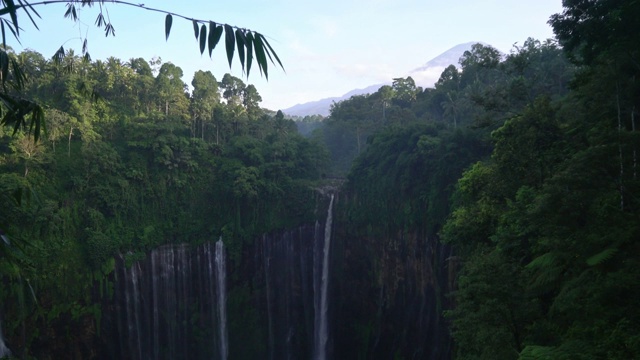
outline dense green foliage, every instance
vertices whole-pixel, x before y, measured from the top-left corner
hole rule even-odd
[[[491,359],[501,352],[503,359],[630,359],[640,357],[639,327],[640,316],[634,300],[640,296],[638,282],[640,277],[637,240],[640,236],[636,148],[640,145],[635,122],[638,105],[637,31],[621,30],[638,27],[634,16],[640,8],[636,2],[592,1],[566,1],[564,13],[553,16],[551,22],[567,54],[578,68],[569,96],[559,101],[540,98],[491,134],[495,147],[491,158],[474,165],[458,183],[458,205],[445,227],[445,239],[459,248],[465,260],[456,297],[458,305],[451,313],[460,359]]]
[[[310,136],[313,131],[321,127],[323,124],[324,117],[320,115],[308,115],[303,117],[295,116],[291,118],[294,120],[298,129],[298,132],[305,136]]]
[[[369,136],[383,129],[405,127],[415,123],[432,124],[449,132],[470,127],[483,128],[474,135],[479,138],[486,137],[491,129],[495,129],[506,119],[514,116],[527,104],[532,103],[538,96],[547,95],[554,100],[565,95],[567,85],[573,74],[568,67],[568,62],[553,42],[543,43],[529,39],[520,48],[516,47],[505,62],[501,62],[501,54],[493,47],[477,44],[460,59],[460,70],[454,64],[446,68],[433,88],[422,89],[416,86],[412,78],[395,78],[391,86],[383,86],[374,94],[354,96],[348,100],[333,104],[330,115],[324,122],[324,126],[314,134],[325,143],[331,154],[333,175],[343,176],[349,171],[352,161],[370,145],[366,140]]]
[[[198,243],[223,235],[233,262],[241,257],[246,241],[276,228],[288,228],[313,218],[315,202],[311,184],[325,175],[348,178],[337,206],[337,252],[353,274],[340,274],[339,305],[346,316],[337,330],[353,337],[337,340],[339,350],[353,358],[369,358],[380,349],[393,358],[413,358],[428,351],[415,345],[414,316],[403,309],[423,309],[430,290],[440,299],[442,277],[455,275],[448,304],[434,304],[449,320],[457,359],[631,359],[640,357],[640,314],[634,301],[640,297],[638,148],[640,144],[636,122],[640,100],[637,1],[567,0],[564,12],[550,18],[558,39],[541,42],[531,39],[505,56],[489,46],[477,45],[444,71],[433,89],[420,89],[411,78],[398,78],[374,94],[356,96],[334,105],[328,118],[301,120],[308,139],[296,134],[296,125],[280,112],[266,115],[256,88],[226,74],[219,83],[210,72],[196,72],[189,95],[179,67],[156,60],[132,59],[125,64],[115,58],[91,63],[68,53],[56,63],[32,51],[10,55],[32,81],[25,84],[25,95],[45,105],[48,129],[41,142],[7,127],[0,130],[0,225],[13,243],[0,242],[0,268],[3,329],[13,344],[36,356],[71,348],[90,347],[102,316],[98,299],[112,290],[106,278],[113,268],[112,255],[122,253],[132,262],[160,244],[176,242]],[[232,310],[248,305],[247,286],[229,294]],[[452,246],[455,257],[437,252]],[[436,274],[446,261],[450,274]],[[441,238],[447,245],[427,240]]]
[[[396,234],[417,232],[441,237],[456,250],[455,262],[461,263],[455,292],[450,295],[456,306],[446,312],[452,326],[456,359],[627,359],[640,357],[640,315],[634,303],[639,296],[640,267],[637,240],[640,236],[638,195],[639,189],[637,149],[640,145],[637,129],[640,69],[635,16],[640,6],[633,1],[565,1],[565,12],[550,19],[562,49],[552,41],[541,43],[530,39],[505,57],[489,47],[477,45],[460,59],[461,68],[447,67],[434,89],[411,89],[410,79],[370,95],[358,96],[334,106],[321,135],[336,161],[334,173],[341,173],[353,163],[346,190],[350,197],[344,215],[353,236],[367,236],[371,254],[376,254],[373,278],[385,283],[384,289],[403,282],[406,273],[395,270],[389,256],[399,256],[412,247],[399,241]],[[398,96],[407,87],[414,96]]]
[[[325,142],[333,157],[333,175],[351,167],[344,190],[347,200],[340,203],[340,223],[345,224],[343,237],[366,243],[361,249],[349,244],[349,251],[360,253],[347,264],[350,271],[362,271],[358,280],[343,286],[362,288],[379,296],[358,300],[344,300],[360,304],[358,308],[375,308],[377,315],[360,313],[357,306],[351,309],[348,321],[356,348],[407,358],[419,352],[424,357],[448,354],[446,337],[425,328],[419,315],[408,315],[403,308],[419,307],[426,317],[435,301],[440,314],[454,303],[462,303],[462,292],[448,301],[444,297],[453,275],[440,272],[454,269],[457,260],[444,255],[449,250],[436,243],[442,230],[463,232],[461,237],[472,243],[486,234],[475,230],[492,225],[493,218],[486,220],[474,213],[460,220],[464,226],[469,221],[477,221],[479,228],[467,231],[461,227],[453,227],[450,213],[466,199],[459,188],[475,162],[488,158],[496,145],[492,138],[501,132],[507,140],[499,146],[509,148],[506,160],[513,163],[503,168],[505,179],[541,181],[558,156],[547,149],[557,141],[557,125],[540,120],[534,129],[519,125],[515,119],[532,116],[527,109],[540,107],[547,112],[567,97],[567,86],[575,70],[552,40],[543,43],[530,39],[505,57],[489,46],[476,45],[460,59],[461,70],[451,65],[444,71],[434,89],[418,89],[411,78],[396,78],[392,86],[383,87],[375,94],[358,96],[334,105],[325,126],[313,134]],[[455,243],[459,258],[465,260],[475,254],[466,251],[466,245]],[[431,350],[422,349],[415,338],[430,337]],[[495,205],[481,203],[478,211],[496,214]],[[372,340],[372,331],[379,337],[395,339],[384,345]],[[384,330],[399,326],[417,333],[395,333]],[[538,166],[525,173],[520,169],[530,163]],[[508,282],[500,282],[506,292],[517,279]],[[437,324],[439,315],[432,315],[428,320]],[[465,327],[474,334],[482,324],[476,324],[475,328]],[[510,268],[504,267],[505,277],[511,276]],[[496,187],[500,184],[495,178],[488,182]],[[511,133],[522,133],[522,138],[515,139]],[[366,357],[366,350],[356,355]],[[519,146],[528,146],[513,153]],[[464,338],[456,336],[461,345]],[[465,262],[463,267],[476,265]],[[522,307],[528,305],[514,301]]]
[[[56,353],[55,343],[68,349],[90,342],[92,334],[99,330],[100,313],[97,292],[111,291],[106,277],[112,269],[114,254],[126,254],[132,260],[145,256],[146,251],[166,243],[200,243],[223,235],[232,261],[237,261],[242,252],[243,242],[275,229],[290,228],[315,218],[312,185],[324,171],[326,156],[321,146],[298,135],[293,121],[284,119],[282,112],[269,117],[259,106],[261,99],[256,88],[228,74],[219,83],[210,72],[197,71],[192,82],[193,90],[189,94],[180,67],[157,60],[131,59],[126,64],[115,58],[91,63],[68,52],[60,63],[46,60],[36,52],[27,51],[12,55],[29,76],[22,96],[34,99],[45,107],[48,128],[38,143],[22,132],[12,136],[13,128],[0,128],[0,193],[4,202],[0,212],[0,226],[8,235],[12,246],[2,243],[1,275],[4,281],[0,291],[4,333],[15,349],[24,349],[22,355],[44,356],[42,351]]]

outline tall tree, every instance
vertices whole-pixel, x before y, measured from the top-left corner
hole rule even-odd
[[[253,84],[249,84],[243,91],[243,104],[248,114],[250,120],[256,120],[262,115],[262,111],[260,107],[260,103],[262,100],[262,98]]]
[[[186,89],[186,85],[182,80],[183,73],[181,68],[169,62],[161,65],[158,75],[155,78],[156,93],[157,91],[158,110],[162,111],[167,118],[177,118],[184,120],[188,106]]]
[[[220,84],[223,97],[228,104],[244,105],[244,97],[246,88],[246,84],[242,80],[227,73],[224,75],[222,80]]]
[[[200,70],[195,73],[191,84],[193,88],[191,99],[192,124],[191,129],[192,136],[196,137],[197,124],[200,124],[200,136],[204,141],[205,135],[205,124],[213,120],[215,106],[219,103],[220,98],[217,80],[210,71],[203,72]]]
[[[395,94],[394,100],[399,106],[404,107],[409,107],[416,99],[418,93],[423,90],[417,87],[414,80],[410,76],[406,78],[393,78],[392,88]]]

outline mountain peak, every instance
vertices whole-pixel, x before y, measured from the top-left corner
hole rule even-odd
[[[417,68],[411,71],[414,72],[423,71],[428,68],[438,67],[442,67],[446,68],[450,65],[454,65],[458,67],[460,57],[464,54],[465,51],[470,51],[473,45],[479,43],[483,45],[488,45],[482,42],[475,41],[456,45],[443,53],[432,59],[422,66]]]
[[[466,51],[470,51],[473,45],[479,43],[483,45],[489,45],[482,42],[475,41],[456,45],[419,67],[411,71],[409,74],[414,80],[418,86],[425,88],[433,87],[446,67],[453,65],[459,68],[459,60]]]
[[[488,44],[480,42],[468,42],[453,47],[432,59],[423,65],[402,76],[411,76],[418,86],[425,88],[432,87],[439,78],[443,70],[450,65],[458,66],[459,59],[466,51],[470,50],[475,43]],[[325,116],[329,116],[330,107],[333,102],[337,102],[348,99],[352,96],[366,94],[376,92],[382,85],[390,85],[391,81],[387,83],[372,85],[365,88],[352,90],[341,96],[328,98],[295,105],[286,109],[282,109],[283,113],[293,116],[320,115]]]

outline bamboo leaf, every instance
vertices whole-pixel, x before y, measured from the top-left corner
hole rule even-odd
[[[283,64],[282,63],[276,53],[271,46],[264,36],[260,34],[256,34],[259,35],[261,37],[264,43],[268,48],[270,52],[271,52],[282,69],[284,70]],[[270,58],[273,64],[273,61],[270,56]],[[266,53],[269,54],[269,52]]]
[[[7,48],[6,41],[5,29],[4,25],[4,21],[0,21],[0,27],[2,36],[2,40],[3,48],[5,49]]]
[[[26,76],[22,70],[21,66],[20,66],[16,60],[12,59],[10,59],[11,66],[13,74],[14,80],[14,86],[13,86],[16,90],[20,91],[24,88],[24,84],[26,81]]]
[[[225,39],[226,51],[229,64],[230,69],[231,68],[235,47],[235,38],[233,28],[229,25],[225,24],[224,26],[225,30]]]
[[[8,73],[9,65],[9,59],[8,55],[5,50],[0,50],[0,74],[1,80],[3,87],[4,87],[9,75]]]
[[[32,123],[35,123],[34,140],[36,142],[38,141],[42,132],[46,133],[46,129],[44,117],[44,111],[42,107],[34,103],[34,106],[32,110]]]
[[[53,57],[54,62],[58,64],[61,63],[64,58],[65,55],[65,51],[62,45],[54,54]]]
[[[65,18],[70,18],[74,21],[77,21],[77,14],[75,6],[71,3],[67,3],[67,9],[64,15]]]
[[[199,34],[199,26],[196,20],[193,20],[192,22],[193,24],[194,34],[197,41]]]
[[[104,17],[102,13],[99,13],[96,19],[95,24],[98,28],[102,27],[104,25],[105,21]]]
[[[268,81],[268,66],[264,49],[264,45],[259,35],[260,34],[255,34],[254,40],[254,48],[260,72],[264,74]]]
[[[217,45],[220,39],[223,32],[223,27],[221,26],[217,26],[215,22],[210,22],[209,34],[208,39],[208,44],[209,56],[211,57],[213,51]]]
[[[111,23],[108,23],[105,28],[105,37],[108,37],[110,33],[113,36],[115,36],[115,29]]]
[[[200,48],[201,56],[204,52],[207,41],[207,35],[206,37],[207,30],[206,25],[203,24],[200,29]]]
[[[19,0],[19,3],[23,5],[24,7],[25,3],[27,7],[39,18],[41,18],[41,16],[39,14],[31,4],[23,0]]]
[[[246,60],[247,62],[246,66],[247,70],[247,77],[249,77],[250,72],[253,59],[253,46],[254,39],[253,35],[249,30],[246,35],[246,44],[247,56]]]
[[[7,26],[13,35],[16,40],[21,44],[19,37],[17,33],[12,24],[7,22]]]
[[[23,123],[23,119],[20,118],[16,116],[15,111],[11,111],[11,113],[7,113],[6,118],[7,116],[11,119],[7,121],[12,121],[14,122],[14,126],[12,135],[15,135],[18,131]]]
[[[245,49],[246,39],[244,33],[239,29],[237,29],[235,33],[236,37],[236,43],[238,52],[238,56],[240,61],[243,72],[244,72],[245,66]]]
[[[15,35],[17,39],[17,35],[19,35],[19,27],[17,17],[17,10],[15,4],[12,0],[5,0],[4,2],[6,6],[7,7],[5,7],[10,15],[11,18],[13,23],[13,27],[15,28],[14,36]]]
[[[19,3],[29,18],[33,25],[38,31],[40,27],[38,27],[29,10],[33,11],[35,15],[39,18],[41,18],[40,16],[30,4],[22,0],[18,0]]]
[[[169,37],[172,25],[172,16],[171,14],[167,14],[165,20],[165,32],[166,40],[168,40],[168,36]]]

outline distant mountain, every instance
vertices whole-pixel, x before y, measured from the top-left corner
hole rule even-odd
[[[409,72],[409,76],[413,78],[418,86],[425,88],[433,87],[446,67],[453,65],[459,68],[459,60],[466,51],[470,51],[473,45],[479,43],[486,45],[485,43],[475,41],[457,45],[448,50],[427,62],[427,63]]]
[[[465,51],[470,50],[473,45],[479,42],[471,42],[457,45],[432,59],[425,64],[415,69],[404,75],[399,75],[404,77],[411,76],[415,81],[417,85],[424,88],[433,87],[435,83],[439,78],[443,70],[448,66],[452,64],[459,66],[458,61]],[[337,102],[348,99],[352,96],[373,93],[377,91],[382,85],[391,85],[391,82],[368,86],[365,88],[352,90],[341,96],[328,98],[296,105],[281,111],[286,114],[292,116],[298,116],[317,115],[328,116],[331,104]]]
[[[372,85],[365,88],[352,90],[342,96],[326,98],[319,100],[295,105],[289,108],[282,110],[285,114],[292,116],[299,116],[316,115],[328,116],[329,114],[330,107],[333,102],[337,102],[348,99],[352,96],[373,93],[377,91],[382,85],[390,85],[391,83],[383,84]]]
[[[485,45],[485,43],[475,41],[457,45],[453,47],[429,61],[424,65],[420,67],[413,70],[412,72],[416,72],[423,71],[429,68],[438,67],[446,67],[452,64],[458,66],[458,61],[465,51],[470,51],[473,45],[479,43]]]

